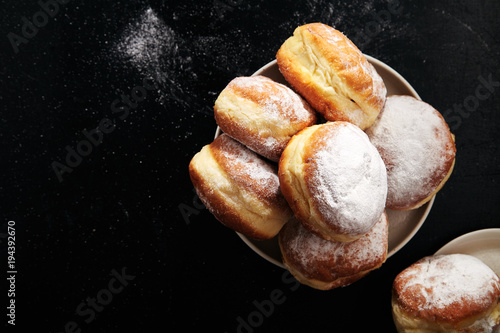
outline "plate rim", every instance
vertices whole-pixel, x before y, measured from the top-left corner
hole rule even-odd
[[[382,67],[388,71],[393,73],[399,80],[403,82],[408,89],[409,90],[414,94],[417,99],[422,100],[420,96],[416,91],[410,84],[401,74],[391,67],[385,63],[378,59],[366,54],[363,55],[370,61],[368,62],[376,63],[378,66]]]
[[[465,233],[455,238],[448,242],[435,252],[435,255],[446,254],[447,249],[469,240],[472,238],[478,237],[478,239],[482,239],[481,235],[485,235],[498,234],[498,238],[500,239],[500,228],[487,228],[483,229],[480,229]],[[500,249],[500,244],[499,247]]]
[[[423,214],[418,223],[412,231],[405,237],[403,241],[396,246],[390,251],[388,252],[387,259],[394,255],[395,254],[405,246],[416,234],[419,231],[423,224],[426,220],[431,210],[436,198],[436,195],[434,194],[431,199],[427,202],[427,206]]]
[[[420,229],[427,218],[431,210],[436,198],[435,193],[430,200],[425,204],[427,206],[420,219],[411,232],[396,246],[387,253],[387,259],[388,259],[404,247],[415,235]],[[416,91],[402,75],[391,67],[380,60],[366,54],[363,54],[367,59],[371,63],[381,67],[393,75],[404,84],[404,85],[417,99],[422,100],[420,96]],[[282,261],[279,261],[270,256],[259,248],[246,236],[236,231],[235,232],[245,244],[261,257],[273,264],[286,270],[286,267]],[[276,65],[278,60],[274,59],[273,60],[264,65],[254,72],[251,76],[255,76]],[[220,135],[221,131],[219,126],[217,126],[214,139]]]
[[[264,252],[259,248],[252,242],[250,240],[248,237],[238,232],[235,233],[243,240],[243,242],[248,246],[255,252],[263,258],[277,266],[286,269],[286,267],[282,261],[281,262],[268,255],[268,254]]]

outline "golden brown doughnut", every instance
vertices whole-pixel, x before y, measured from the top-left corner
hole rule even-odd
[[[299,282],[321,290],[326,290],[348,285],[358,280],[373,270],[380,267],[385,261],[387,257],[388,239],[388,221],[387,216],[384,212],[369,233],[357,240],[348,243],[328,241],[312,233],[295,219],[290,220],[282,229],[279,234],[279,242],[284,264]]]
[[[387,208],[395,210],[405,210],[418,208],[429,200],[440,190],[451,174],[454,165],[456,149],[453,136],[440,113],[428,104],[410,96],[395,95],[388,97],[385,106],[376,121],[366,132],[371,141],[378,150],[387,167],[388,190],[387,201]]]
[[[252,76],[250,77],[239,77],[232,80],[217,98],[214,108],[215,119],[221,130],[259,154],[273,161],[277,162],[290,138],[301,129],[316,123],[316,114],[307,103],[291,89],[264,76]]]
[[[282,74],[295,90],[307,100],[313,108],[324,116],[328,120],[334,121],[338,120],[350,122],[365,130],[373,123],[384,104],[387,91],[383,80],[359,49],[344,35],[339,31],[322,23],[311,23],[296,28],[292,36],[283,43],[276,55],[277,63]]]
[[[394,321],[399,333],[429,333],[433,332],[454,333],[488,333],[495,332],[495,326],[498,330],[500,323],[500,278],[487,265],[473,256],[461,254],[451,254],[449,255],[436,255],[423,258],[407,268],[397,275],[393,283],[392,308]]]
[[[190,177],[198,195],[207,208],[220,222],[228,227],[249,237],[257,239],[269,239],[275,236],[292,215],[291,211],[280,190],[276,167],[261,157],[227,135],[223,133],[209,145],[204,146],[192,159],[189,165]]]
[[[379,219],[385,208],[387,188],[387,179],[385,166],[378,152],[363,131],[351,123],[338,121],[315,125],[302,130],[291,139],[282,155],[279,165],[279,174],[281,190],[298,220],[311,231],[328,240],[347,242],[360,238],[368,232]]]

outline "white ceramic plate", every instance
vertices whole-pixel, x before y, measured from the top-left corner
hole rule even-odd
[[[438,254],[453,254],[455,253],[466,254],[474,256],[481,260],[489,266],[500,276],[500,228],[492,228],[490,229],[484,229],[468,233],[453,240],[448,243],[435,253]]]
[[[429,202],[417,209],[408,211],[397,211],[387,210],[389,221],[389,234],[388,257],[393,255],[409,242],[419,229],[424,222],[435,200],[435,195]],[[409,95],[421,99],[417,93],[405,79],[400,74],[384,63],[372,57],[365,55],[368,60],[375,68],[384,81],[389,95]],[[284,268],[278,243],[277,237],[270,240],[263,241],[251,239],[239,233],[237,233],[246,244],[254,251],[262,257],[272,263],[280,267]],[[252,75],[263,75],[283,84],[288,85],[288,84],[280,72],[276,60],[274,60],[264,66]],[[221,133],[218,127],[215,136],[216,137]]]

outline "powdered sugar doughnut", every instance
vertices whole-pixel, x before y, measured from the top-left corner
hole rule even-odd
[[[292,136],[302,129],[317,122],[315,113],[307,103],[291,89],[264,76],[253,76],[251,77],[240,77],[233,79],[219,95],[214,106],[215,119],[221,130],[259,154],[273,161],[278,161],[286,145]]]
[[[279,164],[279,174],[281,190],[297,218],[304,226],[327,240],[347,242],[362,237],[376,224],[385,208],[387,189],[387,182],[385,166],[379,154],[366,135],[359,127],[347,122],[330,122],[306,128],[293,137],[284,151]]]
[[[298,281],[317,289],[326,290],[348,285],[358,280],[384,263],[387,257],[388,237],[388,220],[385,211],[370,232],[360,239],[348,243],[328,241],[305,229],[301,223],[294,219],[287,223],[279,233],[279,243],[285,265]]]
[[[348,121],[364,129],[368,128],[375,120],[384,104],[387,91],[386,87],[381,77],[358,48],[341,32],[327,25],[320,23],[311,23],[297,27],[292,36],[283,43],[276,55],[277,61],[280,71],[288,82],[310,103],[312,107],[330,121]]]
[[[438,192],[447,180],[451,173],[454,165],[456,149],[454,142],[454,138],[441,114],[428,104],[410,96],[390,96],[375,123],[366,131],[372,143],[378,150],[387,167],[388,188],[387,201],[387,208],[398,210],[405,210],[417,208],[430,200],[432,196]]]
[[[500,279],[487,265],[473,256],[460,254],[453,254],[449,255],[437,255],[423,258],[400,273],[395,279],[393,284],[392,307],[394,320],[399,332],[475,332],[492,333],[500,324]]]
[[[257,239],[269,239],[275,236],[292,215],[291,211],[280,191],[277,167],[261,157],[227,135],[223,133],[209,145],[204,146],[193,158],[189,165],[190,177],[198,195],[210,212],[222,223],[228,227],[249,237]]]

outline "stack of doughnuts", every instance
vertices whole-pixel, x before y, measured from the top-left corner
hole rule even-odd
[[[409,96],[388,96],[383,80],[357,47],[339,31],[320,22],[299,26],[282,45],[276,55],[277,64],[287,84],[278,83],[264,76],[236,77],[221,92],[213,105],[215,120],[223,133],[193,157],[189,166],[190,177],[200,198],[212,214],[224,225],[255,240],[277,237],[284,264],[299,281],[316,289],[331,289],[351,284],[382,265],[387,258],[388,242],[388,222],[386,209],[408,210],[420,207],[439,191],[451,174],[455,156],[454,138],[442,116],[428,104]]]
[[[337,121],[311,126],[294,136],[283,153],[279,165],[279,173],[281,189],[296,216],[306,228],[327,240],[345,242],[353,241],[367,234],[379,219],[385,209],[387,186],[386,168],[378,152],[370,142],[366,134],[356,126],[347,122]]]
[[[342,120],[315,125],[303,130],[292,138],[282,155],[279,165],[279,176],[281,189],[301,227],[286,226],[279,235],[279,242],[284,264],[299,281],[316,289],[331,289],[350,284],[381,265],[386,260],[388,247],[388,226],[385,208],[387,189],[387,178],[385,166],[377,150],[370,142],[367,135],[357,126]]]
[[[288,87],[263,76],[252,77],[239,77],[232,80],[220,94],[215,103],[214,110],[216,122],[224,133],[195,155],[189,165],[189,173],[197,194],[208,209],[222,224],[248,237],[261,240],[273,238],[293,214],[281,192],[279,183],[277,162],[291,137],[302,129],[316,123],[316,114],[305,100]]]

